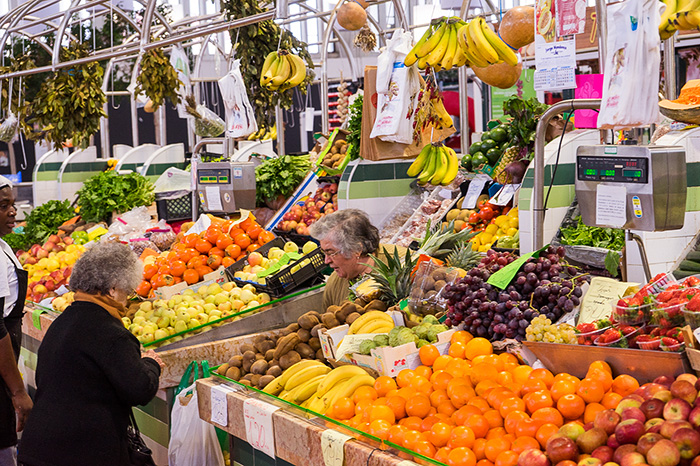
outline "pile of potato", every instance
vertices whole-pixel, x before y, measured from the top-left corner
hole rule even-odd
[[[348,143],[344,140],[336,140],[321,161],[321,165],[334,169],[339,167],[342,163],[345,157],[346,151],[347,153]]]

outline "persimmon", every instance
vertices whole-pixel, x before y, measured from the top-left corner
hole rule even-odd
[[[190,285],[197,283],[200,279],[200,277],[197,271],[193,269],[188,269],[183,273],[183,277],[182,277],[187,284]]]

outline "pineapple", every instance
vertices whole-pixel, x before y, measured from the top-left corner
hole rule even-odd
[[[446,260],[446,265],[463,269],[464,270],[468,270],[479,264],[482,255],[476,251],[473,250],[471,242],[462,241],[447,257]]]
[[[518,155],[520,151],[520,148],[516,146],[513,146],[506,149],[503,153],[498,163],[495,167],[493,171],[496,181],[501,184],[505,184],[509,182],[508,175],[505,171],[505,169],[509,163],[516,161]]]
[[[379,286],[380,293],[378,299],[386,302],[388,306],[396,305],[401,299],[409,296],[413,280],[412,272],[417,262],[412,258],[410,250],[407,250],[403,261],[399,255],[398,250],[394,250],[393,255],[387,252],[385,248],[382,248],[382,252],[386,259],[386,263],[375,256],[371,256],[374,261],[374,266],[371,266],[370,276]]]

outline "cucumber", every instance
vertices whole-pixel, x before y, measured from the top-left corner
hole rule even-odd
[[[679,280],[686,278],[690,276],[696,275],[696,272],[688,271],[678,269],[672,272],[675,278]]]
[[[688,260],[693,261],[700,262],[700,251],[694,250],[689,252],[685,259]]]
[[[687,260],[683,260],[680,264],[679,269],[683,271],[691,271],[696,273],[700,272],[700,263],[690,260],[685,259]]]

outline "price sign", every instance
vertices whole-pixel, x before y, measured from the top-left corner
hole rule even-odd
[[[321,447],[325,466],[343,466],[344,458],[344,444],[352,437],[332,429],[323,430],[321,437]]]
[[[509,203],[514,196],[517,191],[520,187],[520,184],[506,184],[498,191],[494,197],[489,200],[489,203],[500,206],[504,206]]]
[[[228,424],[228,415],[226,394],[233,390],[229,387],[222,385],[218,385],[211,388],[211,421],[221,426],[226,427]]]
[[[463,201],[462,207],[466,209],[471,209],[475,207],[478,199],[486,183],[492,179],[487,175],[479,174],[469,184],[467,192]]]
[[[397,464],[399,465],[396,466],[418,466],[417,463],[408,460],[404,460]]]
[[[259,400],[250,398],[244,402],[244,418],[247,442],[256,449],[261,451],[271,457],[275,459],[275,450],[274,433],[272,419],[272,414],[279,409],[279,408]]]

